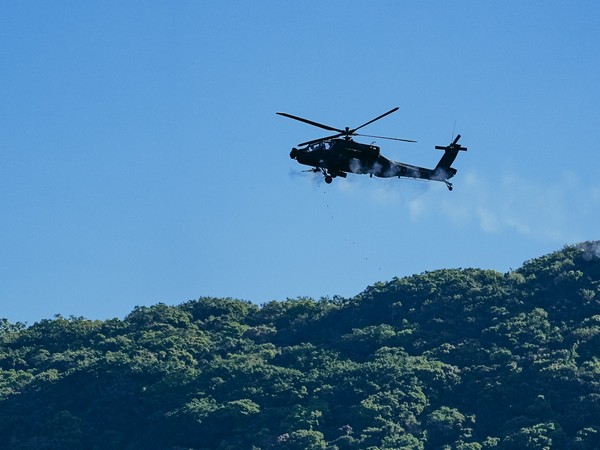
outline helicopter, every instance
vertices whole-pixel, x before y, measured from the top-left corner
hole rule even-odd
[[[326,130],[336,132],[333,135],[301,143],[290,151],[290,157],[299,163],[313,168],[304,172],[322,173],[325,181],[328,185],[337,177],[346,178],[348,173],[369,175],[384,178],[392,177],[420,179],[444,182],[450,191],[454,188],[450,180],[458,171],[451,166],[459,152],[468,150],[459,144],[460,134],[447,146],[435,146],[436,149],[445,151],[435,168],[431,169],[394,161],[382,155],[378,146],[371,144],[365,144],[354,141],[351,137],[356,136],[368,137],[414,143],[414,140],[363,134],[356,133],[358,130],[400,109],[396,107],[355,128],[346,127],[342,129],[333,127],[287,113],[277,112],[276,114],[312,125]]]

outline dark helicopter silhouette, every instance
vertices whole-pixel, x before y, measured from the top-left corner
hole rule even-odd
[[[434,169],[430,169],[391,160],[381,155],[379,146],[355,142],[351,136],[359,136],[408,142],[417,142],[412,140],[355,133],[360,129],[398,110],[397,107],[353,129],[347,127],[343,130],[286,113],[279,112],[276,114],[306,123],[336,133],[330,136],[305,142],[297,146],[301,148],[291,148],[290,157],[301,164],[314,167],[308,171],[323,174],[326,183],[331,183],[336,176],[346,178],[347,173],[375,175],[377,177],[403,177],[444,182],[450,191],[454,188],[449,181],[458,171],[451,166],[459,151],[468,149],[458,144],[460,134],[447,146],[436,146],[435,149],[444,150],[444,154]]]

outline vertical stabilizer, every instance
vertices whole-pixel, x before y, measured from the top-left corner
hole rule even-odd
[[[462,147],[458,142],[462,135],[458,134],[452,143],[447,146],[435,146],[435,149],[444,150],[444,154],[438,163],[435,169],[437,171],[442,171],[453,174],[456,172],[451,167],[451,165],[457,157],[459,151],[465,151],[468,149],[466,147]]]

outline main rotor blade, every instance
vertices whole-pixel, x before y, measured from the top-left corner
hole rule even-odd
[[[369,137],[377,138],[382,139],[392,140],[405,142],[414,143],[418,142],[419,141],[405,139],[389,137],[380,136],[372,135],[361,134],[355,133],[354,135],[358,136]]]
[[[352,134],[361,128],[378,120],[398,110],[399,108],[400,107],[396,107],[391,110],[375,118],[352,130],[351,131]]]
[[[338,133],[338,134],[326,137],[313,140],[298,144],[298,146],[300,146],[309,145],[328,140],[337,138],[343,135],[340,133]]]
[[[296,120],[315,126],[329,131],[335,131],[340,133],[344,132],[342,130],[322,124],[306,119],[286,113],[278,112],[276,114]]]

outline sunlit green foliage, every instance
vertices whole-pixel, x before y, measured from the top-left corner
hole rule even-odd
[[[459,449],[463,450],[554,449],[600,449],[600,244],[589,242],[538,258],[507,274],[477,269],[456,269],[431,272],[373,285],[355,298],[291,299],[259,305],[232,299],[202,298],[176,306],[136,307],[126,318],[101,321],[59,316],[30,325],[0,321],[0,449],[338,449]]]

